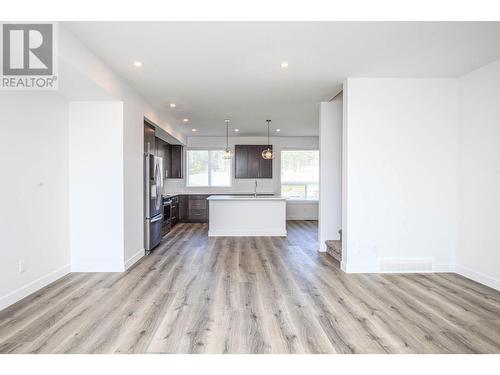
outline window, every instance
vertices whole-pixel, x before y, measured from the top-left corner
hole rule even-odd
[[[223,150],[187,150],[187,186],[193,187],[230,186],[231,184],[231,159],[222,159]]]
[[[292,199],[319,199],[319,151],[315,150],[281,150],[281,192],[282,196]]]

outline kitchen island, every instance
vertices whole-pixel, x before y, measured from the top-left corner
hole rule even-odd
[[[207,198],[209,205],[209,230],[208,234],[210,237],[229,236],[286,236],[286,198],[278,196],[260,195],[212,195]]]

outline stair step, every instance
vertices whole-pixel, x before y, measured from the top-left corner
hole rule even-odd
[[[339,240],[327,240],[325,242],[327,249],[327,253],[340,262],[341,262],[342,256],[342,248],[341,241]]]

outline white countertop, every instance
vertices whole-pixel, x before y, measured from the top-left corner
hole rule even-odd
[[[205,191],[201,190],[199,191],[189,191],[171,192],[167,192],[163,194],[166,195],[172,196],[181,195],[224,195],[228,196],[235,195],[249,195],[247,196],[253,195],[253,192],[237,192],[225,191],[227,192],[221,191],[223,192]],[[271,192],[267,193],[268,192],[259,192],[258,195],[270,195],[275,196],[275,193]]]
[[[257,194],[257,196],[251,195],[212,195],[207,198],[207,200],[220,201],[228,201],[232,200],[234,201],[249,200],[270,201],[268,200],[279,201],[284,201],[287,199],[284,197],[273,195],[261,195]]]

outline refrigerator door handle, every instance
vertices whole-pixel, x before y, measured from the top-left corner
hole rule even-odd
[[[155,163],[155,173],[156,193],[156,209],[159,210],[161,206],[162,197],[161,196],[161,172],[160,168],[159,163]]]
[[[145,157],[145,194],[144,201],[145,199],[144,205],[145,203],[145,214],[146,218],[150,218],[150,204],[151,192],[150,187],[151,171],[150,169],[151,157],[148,152]]]
[[[163,216],[161,215],[156,216],[155,218],[151,219],[151,223],[154,223],[159,221],[163,219]]]

